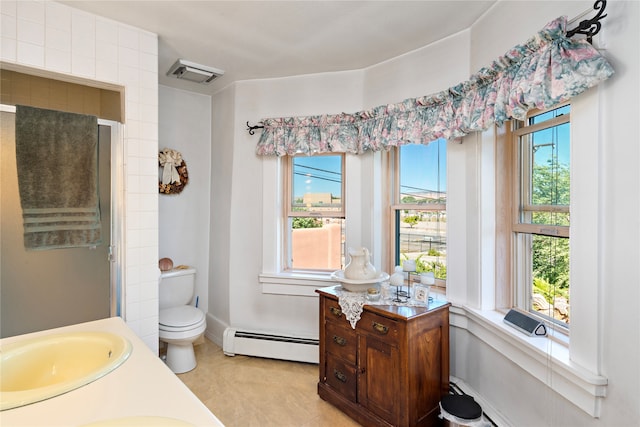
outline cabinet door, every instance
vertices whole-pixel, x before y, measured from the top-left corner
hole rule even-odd
[[[332,387],[337,392],[352,402],[356,402],[356,367],[342,359],[327,353],[326,358],[326,374],[325,383]]]
[[[359,336],[358,369],[358,403],[391,424],[397,424],[395,407],[400,389],[400,368],[398,347],[389,344],[378,338],[364,334]]]

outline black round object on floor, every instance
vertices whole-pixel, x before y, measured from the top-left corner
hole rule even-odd
[[[466,420],[473,420],[482,416],[482,409],[478,403],[471,396],[465,395],[446,395],[442,397],[441,402],[442,409],[453,416]]]

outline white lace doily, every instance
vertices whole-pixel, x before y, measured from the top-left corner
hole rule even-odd
[[[381,298],[376,301],[371,301],[367,299],[366,292],[351,292],[340,288],[336,289],[339,304],[344,315],[351,325],[354,330],[359,319],[360,320],[364,304],[373,305],[417,306],[423,307],[427,306],[424,302],[420,302],[409,299],[403,302],[393,301],[396,295],[396,289],[387,285],[383,285],[381,291]]]
[[[366,301],[365,293],[359,292],[351,292],[342,290],[342,291],[338,293],[338,299],[342,312],[350,323],[353,329],[355,329],[357,323],[360,319],[363,307]]]

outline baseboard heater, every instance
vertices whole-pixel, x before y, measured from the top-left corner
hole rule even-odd
[[[277,359],[313,363],[319,363],[319,340],[315,339],[299,337],[279,335],[248,331],[243,331],[232,328],[226,328],[223,337],[223,351],[226,356],[244,355]]]

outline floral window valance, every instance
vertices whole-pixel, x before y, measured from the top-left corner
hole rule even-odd
[[[426,144],[439,138],[454,139],[472,132],[485,130],[495,123],[500,124],[512,118],[524,119],[528,111],[535,108],[544,109],[570,99],[611,76],[614,71],[606,59],[586,40],[573,40],[565,36],[566,17],[560,17],[549,24],[524,44],[514,47],[490,66],[482,69],[468,80],[441,92],[417,98],[409,98],[399,103],[379,106],[371,109],[349,114],[324,115],[262,119],[264,127],[256,151],[258,155],[285,155],[342,152],[360,154],[369,151],[387,150],[392,147],[411,143]]]

